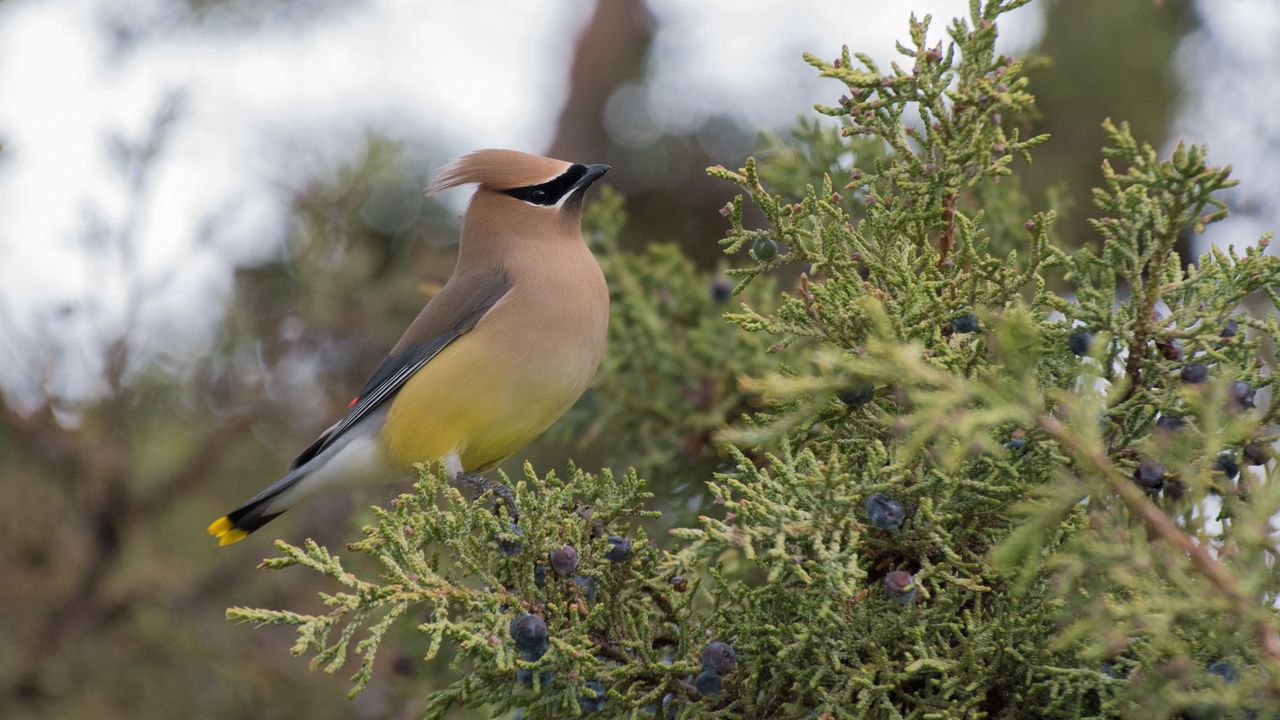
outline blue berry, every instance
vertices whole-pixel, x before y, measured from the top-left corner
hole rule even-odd
[[[1155,430],[1167,432],[1174,432],[1185,426],[1185,422],[1182,418],[1175,416],[1161,416],[1155,423]]]
[[[694,684],[698,692],[705,696],[713,696],[719,694],[722,690],[722,681],[720,676],[709,670],[704,669],[696,676]]]
[[[1012,450],[1021,450],[1025,445],[1025,437],[1014,437],[1002,445],[1007,449]]]
[[[596,588],[596,582],[594,578],[587,576],[574,576],[573,581],[585,596],[589,603],[593,601]]]
[[[755,240],[750,251],[753,257],[761,262],[768,262],[774,259],[778,256],[779,249],[777,243],[772,239],[767,237],[763,237]]]
[[[1070,335],[1067,340],[1068,347],[1076,356],[1084,356],[1088,354],[1091,345],[1094,337],[1092,333],[1087,331],[1079,331]]]
[[[521,656],[526,660],[531,661],[536,661],[542,658],[546,653],[549,647],[549,646],[545,641],[543,644],[531,650],[521,652]]]
[[[629,539],[624,537],[611,535],[607,537],[607,541],[610,546],[609,550],[605,554],[605,558],[611,562],[616,563],[620,563],[626,561],[629,557],[632,551],[632,543]]]
[[[881,493],[876,493],[867,498],[865,505],[870,521],[874,526],[884,529],[893,530],[901,526],[905,518],[905,509],[899,501]]]
[[[1233,456],[1228,453],[1221,453],[1214,462],[1213,467],[1214,469],[1223,473],[1229,479],[1235,479],[1239,473],[1239,467],[1238,463]]]
[[[1207,666],[1206,671],[1221,678],[1227,684],[1235,684],[1239,679],[1239,673],[1232,663],[1225,661],[1218,661]]]
[[[837,397],[841,402],[850,407],[855,407],[863,405],[873,399],[874,393],[874,386],[869,384],[859,385],[859,386],[841,391],[837,393]]]
[[[1239,323],[1233,317],[1226,322],[1220,333],[1220,337],[1227,338],[1235,336],[1239,331]]]
[[[513,557],[518,555],[522,552],[523,546],[521,540],[509,540],[499,536],[497,540],[500,550],[505,557]],[[520,527],[514,523],[511,523],[509,528],[511,533],[518,537],[522,537],[523,533]]]
[[[892,600],[905,605],[914,601],[918,588],[911,573],[902,570],[898,570],[889,573],[885,576],[884,583],[887,593]]]
[[[1184,366],[1180,373],[1180,378],[1184,383],[1193,384],[1199,384],[1205,382],[1208,378],[1209,372],[1207,366],[1201,363],[1194,362]]]
[[[516,678],[518,682],[527,687],[533,687],[534,672],[529,669],[519,668],[516,672]],[[539,674],[539,687],[544,688],[548,687],[554,678],[555,674],[554,671],[544,671]]]
[[[547,570],[546,566],[542,564],[537,564],[534,569],[534,581],[537,586],[542,587],[546,585],[546,574]]]
[[[1134,479],[1137,484],[1145,488],[1152,490],[1157,490],[1162,486],[1167,470],[1162,464],[1149,458],[1144,458],[1134,472]]]
[[[956,333],[964,334],[975,332],[979,326],[978,318],[972,313],[968,313],[952,320],[951,324],[952,330]]]
[[[672,577],[670,581],[674,590],[680,593],[687,591],[689,584],[688,579],[681,575],[677,575]]]
[[[705,646],[701,654],[702,667],[704,671],[709,671],[721,676],[731,673],[736,665],[736,653],[730,645],[721,641],[714,641]]]
[[[1173,361],[1179,361],[1183,359],[1185,354],[1181,342],[1177,340],[1159,339],[1155,341],[1157,348],[1166,359]]]
[[[723,303],[728,301],[732,295],[733,285],[727,278],[717,278],[711,283],[710,290],[713,301],[717,303]]]
[[[515,643],[516,649],[526,656],[544,654],[547,646],[548,630],[545,621],[536,615],[526,613],[513,619],[510,624],[509,631]]]
[[[589,681],[584,684],[584,693],[578,696],[578,704],[584,713],[598,712],[602,710],[605,702],[606,695],[606,691],[604,687],[601,683],[594,681]]]
[[[1248,465],[1255,466],[1260,466],[1265,464],[1269,460],[1270,451],[1267,445],[1261,442],[1253,442],[1245,445],[1242,449],[1242,457]]]
[[[1254,403],[1255,389],[1248,384],[1242,381],[1236,380],[1231,383],[1228,392],[1229,397],[1235,406],[1242,409],[1254,407]]]
[[[569,575],[578,567],[578,555],[575,548],[569,544],[549,553],[549,559],[550,565],[553,571],[560,575]]]

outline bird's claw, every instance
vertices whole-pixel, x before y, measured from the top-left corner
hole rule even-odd
[[[514,494],[510,487],[499,481],[489,479],[479,474],[462,472],[456,476],[458,481],[476,490],[478,496],[490,491],[495,503],[498,498],[503,499],[503,504],[512,521],[515,522],[519,520],[519,514],[516,506]]]

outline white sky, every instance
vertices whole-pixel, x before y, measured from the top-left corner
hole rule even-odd
[[[1280,3],[1275,0],[1195,0],[1201,27],[1181,43],[1174,61],[1185,93],[1172,133],[1193,143],[1209,145],[1209,162],[1232,165],[1241,185],[1227,194],[1234,214],[1223,222],[1210,227],[1200,245],[1206,250],[1209,244],[1242,246],[1253,243],[1266,231],[1280,231],[1280,94],[1280,59],[1277,55],[1277,43],[1280,39]]]
[[[474,0],[464,3],[376,0],[338,4],[318,18],[263,23],[225,13],[202,25],[166,18],[164,0],[10,0],[0,3],[0,207],[0,319],[34,335],[47,316],[29,312],[89,297],[98,317],[68,320],[60,352],[93,357],[91,327],[119,326],[131,273],[146,278],[151,287],[141,323],[154,336],[198,346],[217,314],[191,310],[213,306],[231,290],[231,266],[275,251],[283,234],[285,187],[348,158],[371,127],[455,154],[486,145],[539,151],[548,144],[562,102],[573,39],[594,7],[589,0]],[[834,90],[799,59],[803,49],[834,58],[842,42],[893,60],[893,40],[905,38],[907,8],[935,14],[934,37],[942,37],[946,19],[967,12],[967,0],[765,0],[650,0],[659,27],[648,81],[637,97],[664,129],[695,128],[711,111],[728,112],[751,126],[784,127],[814,102],[830,102]],[[1243,91],[1205,68],[1242,65],[1280,85],[1270,47],[1280,35],[1280,5],[1266,0],[1201,0],[1207,28],[1188,40],[1179,56],[1191,92],[1178,126],[1188,137],[1213,143],[1215,156],[1237,158],[1241,177],[1276,195],[1277,118],[1270,92]],[[125,223],[131,203],[109,161],[106,138],[116,133],[137,140],[167,95],[182,90],[182,112],[137,222],[137,258],[106,268],[88,265],[82,243],[89,217],[115,228]],[[1017,52],[1035,43],[1043,29],[1037,4],[1013,13],[1002,26],[1006,52]],[[142,35],[124,52],[102,28],[107,24]],[[0,366],[12,368],[21,360],[22,342],[0,346]],[[1262,214],[1238,222],[1277,225],[1273,199]],[[75,379],[63,379],[63,391],[76,393]],[[146,34],[156,18],[167,29]],[[1229,101],[1234,113],[1215,112]]]

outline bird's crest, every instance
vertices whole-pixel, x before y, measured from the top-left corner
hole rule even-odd
[[[427,194],[431,195],[453,187],[472,183],[494,190],[505,190],[539,184],[560,176],[571,164],[567,162],[511,150],[497,149],[483,149],[472,152],[453,161],[441,168],[435,179],[427,189]]]

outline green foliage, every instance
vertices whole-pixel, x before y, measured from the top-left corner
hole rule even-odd
[[[586,681],[597,681],[612,689],[609,704],[657,704],[665,693],[693,690],[680,679],[688,674],[700,649],[690,620],[693,594],[678,592],[667,571],[671,559],[649,541],[635,521],[654,515],[642,507],[652,497],[634,473],[591,475],[571,467],[563,480],[552,474],[540,478],[530,467],[513,488],[521,512],[520,535],[513,534],[505,512],[491,512],[487,502],[467,500],[438,469],[423,468],[412,493],[399,496],[389,510],[375,509],[376,525],[365,528],[365,538],[348,549],[376,557],[384,570],[380,583],[365,582],[345,570],[337,557],[310,541],[301,548],[277,541],[282,557],[265,561],[262,566],[275,569],[301,565],[338,581],[347,591],[322,597],[329,613],[313,615],[233,607],[227,617],[242,623],[293,625],[299,629],[293,655],[315,652],[311,665],[333,674],[344,664],[349,648],[363,658],[353,680],[353,697],[370,681],[376,649],[393,620],[409,612],[427,619],[416,627],[429,637],[428,661],[437,655],[446,640],[458,646],[451,666],[460,678],[428,699],[426,717],[441,717],[453,705],[502,709],[520,705],[543,717],[563,717],[564,708],[575,708]],[[519,657],[508,630],[509,620],[528,611],[543,618],[549,626],[550,652],[534,662]],[[567,545],[576,548],[579,560],[573,575],[563,577],[547,566],[549,552]],[[629,535],[636,549],[622,563],[607,559],[609,535]],[[532,670],[537,689],[526,689],[514,680],[519,669]],[[516,544],[517,551],[503,553],[499,540]],[[364,638],[350,647],[363,626]],[[663,662],[674,656],[683,662]]]
[[[606,461],[636,468],[644,475],[663,475],[667,485],[674,478],[704,480],[709,467],[725,457],[716,440],[726,423],[753,409],[752,400],[739,390],[739,379],[776,368],[777,359],[768,357],[772,340],[762,335],[746,335],[722,321],[721,312],[738,304],[770,312],[776,303],[776,288],[772,282],[760,282],[731,297],[727,279],[706,277],[674,244],[654,243],[637,253],[623,252],[616,242],[626,220],[622,197],[606,187],[587,209],[583,229],[599,259],[611,290],[612,311],[609,350],[588,400],[563,427],[588,447],[598,438],[606,439]]]
[[[299,626],[296,654],[314,653],[313,665],[335,672],[362,625],[356,692],[368,682],[372,655],[389,623],[402,614],[424,615],[431,656],[450,642],[457,681],[427,696],[428,718],[462,705],[500,714],[518,706],[528,719],[578,716],[590,680],[608,689],[600,718],[1237,717],[1280,712],[1280,664],[1273,518],[1280,510],[1276,462],[1246,463],[1275,442],[1277,381],[1259,359],[1263,343],[1280,338],[1276,317],[1249,318],[1238,311],[1246,295],[1263,294],[1280,310],[1280,260],[1256,247],[1213,251],[1188,270],[1174,248],[1178,237],[1226,215],[1217,192],[1230,186],[1228,170],[1206,166],[1204,149],[1179,147],[1167,161],[1112,122],[1095,221],[1101,247],[1068,254],[1054,239],[1052,210],[1033,214],[1010,173],[1044,137],[1022,138],[1019,122],[1033,104],[1020,61],[995,55],[996,18],[1026,1],[972,1],[970,17],[948,26],[949,43],[928,41],[929,18],[911,20],[906,69],[844,51],[836,63],[807,58],[822,75],[843,82],[850,95],[819,112],[839,119],[837,129],[803,124],[791,148],[771,140],[762,161],[708,171],[742,191],[725,209],[731,229],[722,241],[743,303],[720,320],[705,277],[669,247],[628,256],[613,245],[622,222],[617,197],[604,197],[590,223],[614,293],[613,345],[596,389],[596,420],[648,476],[679,466],[691,435],[730,459],[706,484],[717,506],[660,548],[637,526],[652,501],[635,473],[538,475],[529,468],[516,486],[521,549],[512,557],[497,544],[517,539],[485,498],[470,503],[431,469],[349,549],[380,561],[378,581],[358,579],[319,546],[290,547],[267,567],[301,564],[337,580],[347,591],[325,598],[330,614],[232,609],[234,620]],[[551,648],[535,659],[517,654],[507,624],[525,612],[547,620]],[[581,576],[595,579],[595,592],[546,569],[545,586],[534,580],[548,553],[568,543],[578,549]],[[708,640],[728,642],[738,658],[715,695],[698,658]],[[903,505],[902,525],[871,519],[866,501],[878,492]],[[608,535],[630,535],[638,550],[622,564],[604,560]],[[786,265],[804,268],[794,288],[780,293],[764,276]],[[1182,379],[1191,362],[1205,365],[1205,382]],[[885,584],[896,571],[912,576],[904,589]],[[529,671],[532,689],[515,682],[517,670]],[[1240,464],[1238,476],[1224,471],[1223,456]]]

